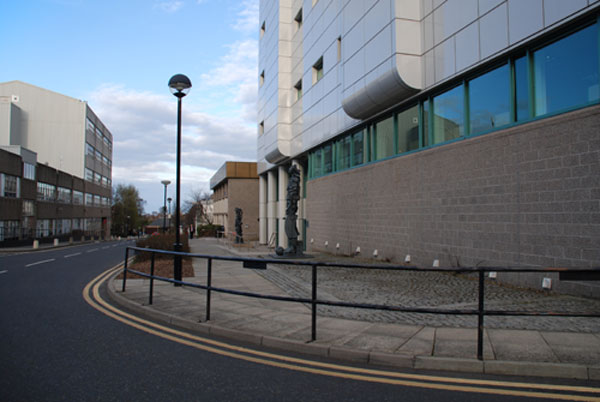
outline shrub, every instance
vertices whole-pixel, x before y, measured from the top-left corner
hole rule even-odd
[[[206,225],[202,225],[197,227],[197,233],[198,237],[217,237],[217,231],[222,230],[223,230],[223,226],[219,225],[207,224]]]
[[[136,246],[142,248],[149,248],[153,249],[173,251],[175,240],[175,233],[168,233],[166,234],[159,234],[150,236],[136,241]],[[180,240],[182,244],[182,251],[190,253],[188,237],[185,233],[180,235]],[[142,252],[138,252],[136,256],[136,261],[143,261],[151,259],[151,253]],[[169,255],[164,255],[156,254],[155,259],[174,258]]]

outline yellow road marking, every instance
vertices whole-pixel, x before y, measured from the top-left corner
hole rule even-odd
[[[266,365],[310,373],[357,380],[397,385],[443,390],[504,395],[580,401],[600,401],[599,397],[513,390],[498,388],[484,388],[471,385],[562,391],[565,392],[600,393],[600,388],[545,384],[535,384],[486,380],[469,379],[401,373],[370,369],[366,369],[308,360],[259,351],[204,338],[163,326],[137,317],[115,308],[102,299],[99,294],[99,288],[118,267],[101,274],[91,281],[83,290],[83,296],[88,304],[112,318],[147,333],[202,350],[229,357]],[[458,384],[466,384],[470,386],[431,383],[433,381]],[[93,298],[89,296],[91,287]],[[248,356],[240,353],[252,355],[260,357]],[[299,366],[291,363],[301,364],[306,366]],[[375,376],[383,376],[389,378],[381,378]],[[346,371],[341,372],[331,370]],[[272,359],[280,361],[267,360]],[[419,382],[415,380],[428,382]]]

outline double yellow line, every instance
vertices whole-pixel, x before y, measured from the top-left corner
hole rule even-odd
[[[107,303],[99,294],[99,288],[119,267],[115,267],[100,275],[87,284],[83,291],[83,296],[87,303],[107,316],[145,332],[204,351],[256,363],[303,372],[362,381],[439,390],[548,399],[580,401],[600,401],[600,388],[560,385],[469,379],[412,374],[355,367],[309,360],[255,350],[225,343],[169,328],[124,312]]]

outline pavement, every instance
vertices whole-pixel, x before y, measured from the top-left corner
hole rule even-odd
[[[366,310],[318,307],[316,340],[311,342],[311,307],[305,304],[261,299],[212,292],[210,322],[205,319],[206,291],[189,287],[176,287],[169,283],[154,281],[153,305],[148,305],[149,279],[128,279],[125,293],[121,291],[123,281],[112,278],[107,291],[113,301],[139,315],[181,327],[201,334],[232,339],[253,345],[345,361],[391,367],[511,375],[600,380],[600,318],[568,318],[504,317],[496,322],[487,316],[484,337],[483,361],[476,360],[477,332],[473,322],[457,320],[451,316],[439,316],[430,322],[428,314],[380,315]],[[269,265],[267,271],[244,269],[240,262],[216,261],[212,262],[212,286],[271,295],[297,297],[310,288],[310,283],[303,283],[304,275],[311,269]],[[370,302],[388,299],[395,292],[393,278],[372,282],[381,275],[376,272],[370,273],[370,278],[354,278],[333,272],[329,282],[319,274],[319,299],[338,300],[340,295],[353,298],[344,301],[354,301],[366,296]],[[524,306],[534,299],[533,307],[554,309],[559,304],[573,309],[590,308],[597,312],[600,301],[545,294],[493,284],[501,289],[491,293],[491,303],[511,303]],[[191,239],[191,253],[216,255],[267,256],[268,250],[228,246],[213,239]],[[471,292],[469,278],[446,277],[441,280],[423,277],[433,289],[441,283],[449,288]],[[427,286],[417,285],[411,295],[415,305],[440,305],[439,301],[426,296]],[[184,281],[206,285],[206,260],[194,259],[195,276]],[[324,255],[314,255],[316,261],[333,257]],[[444,299],[446,308],[449,304],[443,293],[439,300]],[[471,305],[472,300],[467,300],[459,306]],[[410,283],[418,281],[411,276]]]

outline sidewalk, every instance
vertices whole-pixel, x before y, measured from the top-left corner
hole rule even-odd
[[[205,322],[205,290],[175,286],[155,280],[153,305],[148,306],[149,281],[145,279],[128,279],[126,293],[121,292],[122,280],[112,280],[109,285],[109,294],[114,301],[141,314],[206,334],[225,337],[268,347],[338,359],[386,366],[499,374],[555,377],[600,380],[600,331],[573,332],[572,326],[566,331],[503,329],[486,328],[484,335],[484,361],[476,360],[477,332],[475,328],[373,322],[323,315],[317,314],[317,340],[311,343],[311,308],[303,304],[250,298],[212,292],[211,321]],[[272,295],[290,296],[289,289],[265,278],[264,272],[242,268],[239,262],[213,261],[212,286]],[[233,253],[212,239],[193,239],[189,242],[193,253],[228,255]],[[206,284],[206,261],[196,259],[194,265],[196,277],[185,280],[194,283]],[[236,253],[256,257],[254,249],[235,249]],[[330,296],[319,287],[319,297],[331,300]]]

